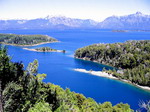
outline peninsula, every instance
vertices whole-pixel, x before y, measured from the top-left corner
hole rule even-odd
[[[0,43],[3,44],[9,45],[20,46],[34,46],[42,44],[54,42],[59,42],[54,38],[50,37],[47,35],[23,35],[19,34],[21,35],[15,34],[0,34]]]
[[[75,58],[77,58],[91,61],[100,63],[118,68],[118,70],[114,70],[104,71],[111,74],[118,79],[123,80],[125,80],[132,83],[132,84],[146,87],[150,87],[150,40],[143,40],[139,41],[127,41],[124,43],[105,44],[96,44],[81,48],[75,51]]]

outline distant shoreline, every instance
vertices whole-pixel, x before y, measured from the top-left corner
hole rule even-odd
[[[150,32],[150,30],[112,30],[112,32]]]
[[[35,46],[44,44],[51,43],[60,42],[58,41],[54,41],[52,42],[42,42],[37,44],[29,45],[23,45],[13,44],[9,44],[4,42],[0,42],[0,44],[2,44],[14,46],[27,47],[31,46]]]
[[[146,86],[141,86],[137,84],[135,84],[129,81],[124,79],[120,79],[116,77],[111,74],[109,74],[105,72],[99,71],[94,71],[90,70],[90,71],[84,69],[80,69],[79,68],[75,69],[72,70],[85,73],[91,74],[97,76],[108,78],[115,80],[118,80],[132,85],[142,89],[150,91],[150,87]]]

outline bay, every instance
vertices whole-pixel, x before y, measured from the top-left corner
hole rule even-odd
[[[88,61],[81,60],[73,58],[74,53],[76,49],[89,45],[96,43],[107,43],[124,42],[128,40],[150,40],[150,32],[112,32],[109,30],[53,30],[1,30],[0,33],[4,33],[25,34],[42,34],[51,36],[59,40],[61,42],[45,44],[42,45],[29,47],[29,48],[33,48],[47,46],[54,48],[55,49],[64,50],[68,51],[65,53],[51,52],[47,53],[27,51],[21,48],[23,47],[8,46],[8,54],[12,57],[12,61],[17,62],[21,61],[25,64],[25,68],[30,61],[31,63],[34,59],[38,59],[39,63],[39,73],[46,73],[47,76],[44,82],[50,82],[59,85],[64,88],[69,88],[73,91],[84,94],[86,97],[90,97],[97,101],[97,102],[102,103],[106,101],[110,101],[114,105],[121,102],[130,104],[132,109],[138,109],[140,101],[146,101],[150,100],[150,92],[144,90],[123,82],[102,77],[95,76],[88,74],[75,71],[72,69],[79,68],[89,70],[101,71],[104,67],[107,69],[111,68],[111,67],[92,62]]]

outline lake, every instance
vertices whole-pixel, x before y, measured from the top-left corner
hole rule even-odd
[[[26,67],[29,62],[31,62],[35,59],[38,59],[39,63],[39,73],[46,73],[47,75],[45,82],[50,82],[59,85],[64,88],[69,88],[73,91],[84,94],[86,97],[90,97],[97,101],[97,102],[102,103],[106,101],[110,101],[114,105],[121,102],[130,104],[132,109],[138,109],[140,101],[146,101],[150,100],[150,92],[146,91],[123,82],[102,77],[100,77],[88,74],[75,71],[72,69],[79,68],[90,70],[100,71],[104,68],[109,69],[110,67],[92,62],[72,58],[76,49],[92,44],[97,43],[107,43],[124,42],[127,40],[150,40],[150,32],[112,32],[108,30],[58,30],[60,31],[54,30],[4,30],[0,32],[0,33],[4,33],[25,34],[42,34],[51,36],[59,40],[60,42],[40,45],[28,48],[33,48],[47,46],[54,48],[55,49],[64,50],[68,51],[65,53],[51,52],[45,53],[28,51],[21,48],[23,47],[8,46],[8,51],[9,55],[13,57],[12,60],[16,62],[22,61]]]

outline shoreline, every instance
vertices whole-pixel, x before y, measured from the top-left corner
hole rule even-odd
[[[98,63],[100,62],[93,60],[95,61],[91,61],[91,60],[87,58],[83,58],[73,57],[76,59],[87,61],[89,61],[95,63],[100,64],[114,68],[115,68],[115,67],[108,65],[104,63]]]
[[[35,52],[44,52],[42,51],[38,51],[34,49],[24,48],[22,49]],[[57,50],[55,51],[44,51],[47,52],[63,52],[63,50]]]
[[[10,44],[2,42],[0,42],[0,44],[11,45],[12,46],[16,46],[25,47],[36,46],[44,44],[51,43],[60,42],[58,41],[54,41],[52,42],[42,42],[37,44],[29,45],[22,45],[14,44]]]
[[[111,74],[109,74],[105,72],[99,71],[95,71],[89,70],[89,71],[85,69],[81,69],[77,68],[72,70],[74,70],[74,71],[86,73],[97,76],[101,77],[110,78],[108,79],[118,80],[132,85],[141,89],[143,89],[149,91],[150,91],[150,87],[146,86],[142,86],[137,84],[132,83],[129,81],[124,79],[120,79],[116,77]]]

